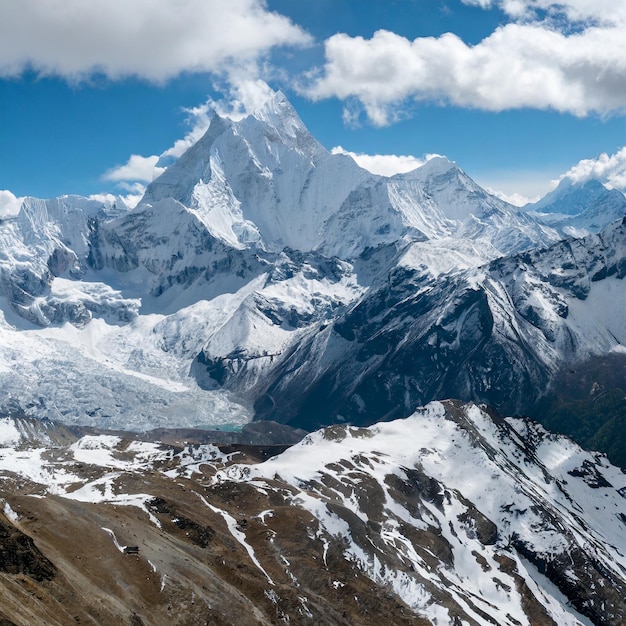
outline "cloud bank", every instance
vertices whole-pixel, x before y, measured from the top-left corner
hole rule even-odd
[[[81,80],[93,74],[101,74],[113,80],[131,76],[161,82],[185,72],[222,72],[226,69],[255,61],[275,46],[308,44],[311,39],[307,33],[284,16],[268,10],[264,0],[181,0],[174,2],[155,2],[151,0],[0,0],[0,77],[18,76],[28,69],[42,75],[55,75],[74,80]]]
[[[0,190],[0,218],[5,218],[14,216],[19,212],[23,199],[15,196],[10,190]]]
[[[626,111],[626,3],[603,0],[566,0],[557,4],[548,0],[465,0],[465,3],[487,8],[498,6],[514,20],[500,27],[476,45],[468,45],[455,34],[447,33],[437,37],[422,37],[412,40],[385,30],[379,30],[369,39],[338,33],[325,41],[325,65],[308,75],[309,82],[302,90],[313,100],[334,97],[347,101],[347,116],[354,120],[354,103],[358,102],[373,125],[383,126],[393,122],[411,102],[428,101],[496,112],[509,109],[530,108],[557,111],[583,117],[593,112],[601,115]]]
[[[564,178],[569,178],[576,183],[583,183],[593,179],[599,180],[612,188],[622,190],[626,190],[626,147],[622,147],[619,151],[611,155],[603,153],[594,159],[585,159],[576,164],[561,177],[558,182]]]
[[[423,159],[410,155],[370,155],[362,153],[357,153],[346,150],[342,146],[338,146],[331,149],[332,154],[343,154],[352,157],[359,166],[374,174],[385,176],[392,176],[399,173],[406,173],[424,165],[430,159],[441,155],[431,154],[425,155]]]

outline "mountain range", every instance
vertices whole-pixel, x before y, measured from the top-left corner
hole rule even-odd
[[[580,277],[558,256],[567,249],[602,247],[602,238],[562,245],[563,232],[485,192],[452,162],[438,156],[411,173],[385,177],[370,174],[345,155],[331,154],[312,137],[288,101],[279,91],[260,110],[238,122],[215,115],[206,134],[147,188],[144,198],[132,211],[120,200],[106,204],[69,195],[51,200],[25,199],[18,216],[0,223],[1,355],[4,404],[17,403],[31,415],[96,426],[139,429],[162,426],[239,426],[260,415],[304,425],[313,421],[297,408],[314,389],[327,389],[324,377],[348,376],[358,362],[373,376],[392,359],[408,379],[390,393],[402,399],[393,415],[408,414],[415,403],[453,396],[521,409],[522,388],[487,393],[494,383],[475,372],[489,366],[488,362],[471,364],[463,381],[451,382],[456,367],[470,356],[454,345],[453,316],[463,316],[464,329],[476,318],[491,337],[508,337],[505,348],[493,346],[500,356],[474,349],[483,359],[520,360],[526,385],[546,385],[560,363],[620,347],[607,328],[598,348],[555,345],[564,312],[581,301]],[[314,421],[318,424],[356,417],[359,412],[333,400]],[[388,335],[387,322],[400,325],[400,303],[407,315],[421,320],[402,341]],[[511,279],[529,251],[539,272],[529,271],[510,296]],[[337,393],[360,407],[359,374]],[[389,408],[368,406],[358,421],[369,424],[388,415]],[[622,274],[607,267],[608,285]]]
[[[431,403],[405,419],[364,428],[337,425],[312,433],[292,447],[217,446],[197,442],[188,432],[165,443],[127,433],[100,433],[22,417],[0,419],[0,584],[2,624],[35,626],[83,623],[148,625],[199,623],[257,625],[282,624],[393,625],[616,626],[624,623],[626,579],[626,477],[601,454],[591,453],[523,418],[503,418],[485,407],[449,401]]]
[[[626,200],[623,193],[616,189],[609,189],[596,179],[576,182],[568,177],[564,177],[555,189],[535,203],[526,205],[525,209],[551,225],[559,227],[563,232],[573,236],[579,236],[593,232],[598,232],[612,221],[620,219],[626,211]]]

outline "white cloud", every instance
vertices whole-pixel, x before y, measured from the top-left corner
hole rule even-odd
[[[556,2],[552,0],[462,0],[463,3],[472,6],[476,6],[486,9],[497,7],[513,18],[537,19],[543,11],[548,17],[562,16],[572,22],[591,22],[601,24],[611,24],[624,23],[626,19],[626,4],[618,0],[560,0]]]
[[[576,164],[567,172],[561,176],[559,180],[567,177],[573,181],[582,183],[592,179],[597,179],[611,187],[622,190],[626,190],[626,147],[622,147],[619,151],[612,155],[605,153],[600,154],[596,159],[585,159]]]
[[[137,181],[150,182],[166,169],[162,167],[156,167],[160,157],[154,155],[146,157],[140,155],[132,154],[126,164],[117,166],[107,171],[103,177],[106,180],[114,182],[131,181]]]
[[[541,196],[537,196],[534,198],[529,198],[519,193],[507,194],[501,191],[493,189],[489,187],[485,187],[485,190],[489,193],[512,205],[520,207],[524,206],[529,203],[534,202],[539,200]]]
[[[160,159],[165,163],[172,158],[177,159],[189,148],[199,140],[209,127],[212,115],[215,111],[221,116],[236,120],[240,119],[262,107],[275,93],[263,80],[246,78],[245,73],[240,77],[232,71],[228,83],[223,89],[227,95],[224,99],[216,100],[209,98],[205,103],[196,107],[184,109],[188,116],[188,124],[193,128],[183,138],[178,140],[169,148],[162,153]]]
[[[4,218],[14,216],[19,212],[23,199],[22,197],[16,197],[10,190],[0,190],[0,218]]]
[[[626,110],[626,16],[607,21],[598,19],[591,26],[573,31],[567,23],[560,31],[554,21],[524,21],[503,25],[476,45],[468,45],[453,33],[447,33],[439,37],[423,37],[411,40],[386,30],[379,30],[369,39],[339,33],[325,41],[325,66],[308,76],[310,83],[302,91],[313,99],[335,97],[346,100],[350,119],[355,120],[354,103],[359,102],[372,124],[382,126],[393,122],[409,102],[426,100],[491,111],[524,108],[549,109],[581,116],[594,112],[601,114]],[[570,12],[572,16],[585,14],[583,5],[593,7],[581,0]],[[528,1],[516,4],[523,9],[535,3]],[[477,0],[474,4],[488,5],[493,3]],[[619,17],[626,13],[625,9],[615,10]],[[608,10],[596,14],[610,16]],[[505,3],[512,13],[513,4]]]
[[[43,75],[56,75],[75,80],[97,73],[113,79],[135,76],[154,81],[164,81],[183,72],[221,72],[246,63],[253,63],[274,46],[308,44],[310,36],[284,16],[268,10],[265,0],[181,0],[174,2],[157,2],[146,0],[0,0],[0,76],[17,76],[29,68]]]
[[[163,159],[172,158],[176,159],[181,156],[185,151],[199,140],[209,127],[211,116],[214,109],[212,100],[208,100],[207,102],[196,107],[188,108],[184,109],[188,116],[188,123],[192,128],[183,138],[176,141],[173,146],[164,151],[159,158]]]
[[[139,193],[123,195],[116,195],[109,193],[103,193],[93,194],[87,197],[91,200],[95,200],[107,204],[112,204],[120,199],[121,199],[128,208],[132,209],[137,205],[143,196],[145,189],[144,187],[143,190]]]
[[[269,102],[273,99],[275,92],[264,81],[259,79],[255,80],[249,79],[246,75],[238,76],[231,73],[229,78],[230,84],[227,89],[227,95],[224,99],[214,102],[214,108],[219,115],[235,120],[239,120],[250,114],[260,110]]]
[[[581,160],[567,171],[551,180],[547,180],[545,172],[523,172],[491,173],[482,176],[483,180],[477,180],[487,191],[514,205],[522,206],[529,202],[535,202],[557,187],[564,178],[568,178],[575,183],[584,183],[590,180],[598,180],[610,188],[626,191],[626,145],[611,155],[604,153],[595,158]]]
[[[430,159],[441,155],[431,154],[425,155],[423,159],[410,155],[371,155],[351,152],[346,150],[340,146],[331,149],[332,154],[343,154],[352,157],[358,165],[372,173],[385,176],[392,176],[399,173],[406,173],[424,165]]]

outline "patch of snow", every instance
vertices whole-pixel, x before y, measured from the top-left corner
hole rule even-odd
[[[124,546],[120,545],[115,534],[113,530],[110,529],[105,527],[101,527],[112,539],[116,548],[121,552],[123,553],[126,546]]]
[[[246,541],[246,537],[244,533],[238,529],[237,521],[227,512],[212,505],[201,495],[197,494],[204,505],[212,511],[222,516],[231,534],[238,543],[243,546],[252,561],[255,565],[264,575],[270,584],[274,586],[275,584],[272,580],[269,575],[259,562],[251,545]]]
[[[0,446],[10,446],[19,443],[21,436],[19,431],[17,428],[13,419],[8,417],[0,419]]]
[[[15,523],[19,522],[19,516],[12,508],[9,503],[5,501],[4,503],[3,512],[5,516],[12,522]]]

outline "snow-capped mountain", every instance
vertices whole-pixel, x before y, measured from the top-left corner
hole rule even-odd
[[[454,164],[441,157],[433,159],[414,172],[389,178],[373,175],[361,168],[347,155],[330,153],[313,138],[282,93],[278,92],[262,109],[238,122],[215,115],[206,134],[175,163],[149,185],[141,204],[154,205],[165,199],[174,199],[193,211],[212,235],[234,247],[255,246],[278,253],[287,247],[304,252],[315,251],[345,259],[355,259],[367,249],[390,243],[447,237],[482,236],[500,252],[511,252],[554,240],[555,233],[482,189]]]
[[[459,270],[430,279],[418,270],[399,264],[385,279],[373,285],[358,301],[330,324],[306,335],[295,350],[267,378],[256,405],[257,415],[309,427],[332,422],[370,424],[380,419],[410,415],[413,407],[433,399],[461,398],[488,403],[508,412],[528,412],[563,368],[583,363],[592,356],[626,353],[626,294],[622,280],[626,274],[626,218],[597,235],[562,241],[550,247],[496,260],[482,267]]]
[[[332,155],[313,138],[283,95],[277,92],[260,110],[238,122],[215,115],[206,134],[149,186],[137,208],[68,196],[47,200],[26,198],[17,216],[0,221],[0,532],[0,623],[99,623],[332,624],[546,624],[618,626],[626,615],[626,487],[623,470],[526,419],[500,417],[492,409],[447,398],[492,404],[508,415],[533,407],[564,371],[581,368],[593,356],[626,360],[626,223],[618,196],[592,187],[569,194],[585,200],[568,219],[605,219],[611,211],[621,219],[582,239],[561,239],[559,229],[486,193],[453,162],[437,157],[411,173],[386,178],[370,174],[344,155]],[[220,429],[224,432],[225,451],[204,443]],[[155,429],[166,445],[128,432]],[[304,431],[334,423],[285,451]]]
[[[565,176],[557,187],[536,203],[527,205],[523,208],[529,211],[547,223],[562,230],[570,235],[583,235],[592,232],[598,232],[612,222],[622,218],[626,213],[626,198],[623,193],[615,189],[608,189],[599,181],[594,179],[584,182],[575,182]]]
[[[461,267],[474,267],[505,254],[556,241],[557,232],[485,192],[452,162],[436,158],[412,173],[388,178],[370,174],[345,155],[332,155],[313,138],[282,93],[277,93],[254,114],[238,122],[215,115],[206,134],[149,186],[142,201],[131,211],[121,200],[110,204],[69,196],[48,200],[26,198],[17,217],[0,222],[0,377],[5,403],[14,400],[37,416],[110,427],[141,428],[160,425],[241,424],[250,420],[264,380],[286,356],[300,350],[300,342],[356,303],[376,280],[384,280],[398,263],[431,279]],[[238,385],[228,383],[236,369]]]
[[[3,540],[0,555],[0,620],[33,626],[77,623],[224,624],[451,625],[455,624],[498,625],[618,626],[624,623],[626,580],[626,476],[601,455],[585,452],[564,437],[552,435],[531,421],[502,417],[480,406],[434,402],[405,419],[366,428],[335,426],[310,434],[300,443],[267,460],[263,449],[229,447],[227,452],[212,445],[176,441],[169,445],[115,435],[78,432],[22,418],[0,420],[0,534]]]

